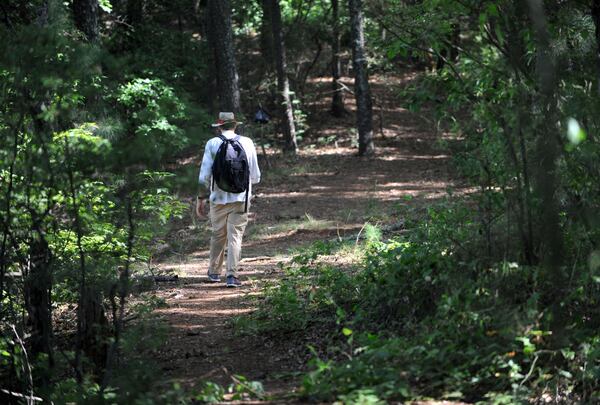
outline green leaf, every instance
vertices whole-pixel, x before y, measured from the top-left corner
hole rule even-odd
[[[498,8],[496,4],[490,3],[487,7],[486,13],[490,15],[490,16],[497,17],[499,16]]]
[[[528,337],[519,337],[515,339],[523,344],[523,353],[527,355],[532,355],[536,350],[536,346],[532,343]]]
[[[581,128],[580,124],[574,118],[570,118],[568,121],[567,137],[571,144],[576,146],[587,139],[587,134],[583,128]]]
[[[99,0],[99,5],[102,10],[107,13],[110,13],[112,10],[112,5],[110,1],[111,0]]]
[[[567,379],[570,379],[574,376],[568,371],[564,370],[560,370],[559,373],[559,374]]]
[[[562,349],[561,352],[564,358],[568,360],[572,360],[575,358],[575,354],[576,354],[573,350],[566,348],[568,349]]]
[[[353,331],[351,329],[344,327],[342,330],[342,332],[344,336],[348,336],[352,335]]]

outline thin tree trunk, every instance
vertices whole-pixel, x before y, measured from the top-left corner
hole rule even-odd
[[[75,25],[86,37],[89,42],[94,42],[98,41],[99,37],[98,12],[99,7],[98,0],[73,0],[72,7]]]
[[[558,131],[557,125],[558,113],[556,105],[556,89],[557,85],[556,62],[550,47],[550,39],[543,0],[528,0],[531,18],[537,45],[537,62],[540,90],[540,105],[545,119],[538,129],[536,143],[537,157],[536,190],[541,202],[540,228],[541,242],[542,273],[540,278],[543,292],[542,303],[551,305],[551,327],[553,334],[554,347],[563,347],[565,335],[565,324],[568,314],[565,307],[560,304],[566,294],[567,278],[562,268],[564,257],[564,245],[562,231],[560,225],[559,209],[556,197],[557,185],[556,162],[559,156]]]
[[[129,294],[130,270],[131,259],[133,254],[135,239],[134,209],[133,206],[132,195],[128,194],[125,199],[128,224],[127,257],[124,265],[120,270],[120,274],[118,283],[114,285],[110,294],[110,298],[112,309],[112,317],[114,332],[114,339],[108,350],[106,370],[101,385],[102,392],[110,383],[116,362],[122,334],[125,312],[126,298]],[[116,300],[117,293],[119,297],[119,305],[117,305]]]
[[[280,9],[279,0],[269,0],[271,4],[272,30],[275,48],[275,52],[277,76],[279,99],[283,114],[282,129],[285,141],[284,151],[296,155],[297,147],[293,110],[290,94],[289,86],[289,82],[287,74],[286,53],[282,29],[281,11]]]
[[[81,293],[80,309],[77,314],[81,317],[81,347],[86,356],[94,366],[97,373],[104,369],[106,365],[108,348],[109,326],[105,313],[103,303],[103,296],[97,287],[87,285]]]
[[[51,298],[50,293],[52,284],[50,267],[51,257],[49,246],[39,232],[40,237],[35,236],[30,244],[28,270],[24,285],[25,304],[28,314],[31,327],[31,351],[33,359],[42,352],[52,357],[51,342],[52,331],[51,314]]]
[[[596,59],[597,91],[600,96],[600,0],[592,0],[591,12],[592,16],[595,26],[596,48]]]
[[[77,314],[77,343],[75,357],[77,379],[81,380],[84,374],[83,359],[82,354],[85,354],[95,367],[96,371],[103,369],[106,363],[107,340],[109,329],[102,301],[102,293],[98,286],[88,282],[87,271],[86,253],[83,244],[83,239],[85,230],[80,213],[78,189],[72,162],[71,148],[68,139],[64,138],[64,154],[67,162],[65,168],[68,180],[69,194],[71,201],[71,213],[75,232],[79,263],[79,294]]]
[[[357,107],[357,121],[359,148],[359,156],[374,154],[372,113],[372,102],[368,78],[367,65],[364,44],[364,25],[362,9],[362,0],[348,0],[348,5],[350,13],[351,32],[352,42],[353,66],[355,77],[355,96]]]
[[[506,14],[507,22],[507,28],[506,55],[512,66],[517,77],[521,75],[530,76],[530,69],[527,46],[522,35],[523,30],[527,29],[526,20],[523,20],[522,16],[526,15],[528,11],[527,0],[515,0],[508,9]],[[501,45],[497,48],[502,50]]]
[[[274,62],[274,43],[272,27],[272,8],[269,0],[260,0],[261,10],[262,8],[262,14],[260,32],[260,37],[261,53],[267,70],[272,71]]]
[[[239,79],[235,57],[234,41],[232,29],[231,14],[231,9],[229,0],[209,0],[207,6],[209,30],[209,40],[214,54],[215,68],[217,75],[217,90],[219,101],[219,107],[221,111],[231,111],[237,113],[241,112],[239,84]]]
[[[456,22],[452,23],[452,32],[450,40],[451,44],[450,55],[450,60],[456,63],[459,57],[460,39],[461,30],[460,25],[460,18]]]
[[[312,60],[303,73],[299,73],[298,76],[300,77],[297,83],[297,92],[301,98],[304,96],[306,83],[311,72],[316,65],[320,58],[323,48],[322,44],[320,41],[320,37],[318,33],[314,37],[316,44],[317,49],[314,56]]]
[[[28,244],[28,256],[26,266],[26,273],[23,288],[25,306],[31,326],[31,353],[33,358],[42,353],[47,354],[49,370],[53,367],[52,336],[52,308],[51,304],[52,274],[51,268],[52,254],[44,233],[41,228],[39,218],[32,218],[34,226],[32,235]],[[33,116],[34,134],[39,135],[41,149],[44,150],[43,134],[48,124],[37,118],[38,107],[44,104],[40,102],[33,109]],[[48,1],[43,1],[38,10],[37,26],[46,27],[49,23],[49,6]],[[41,377],[43,385],[47,383],[49,375],[42,373]],[[31,170],[28,175],[28,184],[33,183]],[[19,121],[17,128],[21,127],[23,121]],[[29,190],[27,192],[27,200],[29,200]],[[6,207],[10,210],[10,204]],[[5,226],[10,227],[9,222]],[[15,160],[17,155],[15,150]]]
[[[555,92],[557,83],[556,64],[551,52],[549,34],[542,0],[529,0],[531,16],[534,26],[538,48],[537,64],[539,71],[541,96],[541,102],[547,118],[537,137],[537,145],[539,168],[537,175],[537,181],[538,193],[542,200],[542,234],[546,239],[546,251],[544,263],[557,272],[563,260],[563,246],[559,222],[558,206],[555,196],[557,186],[556,163],[559,153],[558,135],[557,131],[556,120],[558,116],[555,99]]]
[[[209,52],[209,60],[207,63],[209,71],[208,75],[210,79],[208,83],[208,88],[202,88],[202,93],[207,95],[207,100],[210,104],[211,110],[219,110],[219,100],[218,89],[221,82],[222,81],[220,77],[221,73],[218,67],[217,53],[215,44],[217,40],[216,28],[207,4],[204,4],[203,21],[203,27],[207,40]]]
[[[333,92],[331,108],[331,114],[336,117],[342,117],[346,112],[343,99],[343,90],[340,85],[341,69],[340,56],[339,58],[340,50],[340,35],[339,12],[339,4],[338,0],[331,0],[332,8],[332,79]]]
[[[4,297],[5,287],[4,287],[6,271],[8,267],[8,261],[9,261],[7,252],[8,248],[8,238],[11,231],[12,213],[13,185],[15,168],[18,158],[20,141],[21,141],[20,133],[25,116],[22,111],[13,131],[14,140],[12,150],[12,158],[10,162],[8,173],[8,184],[4,195],[5,201],[4,214],[2,220],[2,241],[0,245],[0,309],[1,309],[4,301]]]
[[[509,138],[512,130],[516,135],[515,142],[519,149],[520,161],[515,148],[510,154],[514,162],[517,173],[517,216],[518,222],[517,226],[521,235],[521,241],[525,262],[529,265],[537,265],[539,258],[536,252],[535,244],[536,236],[534,232],[532,209],[533,210],[530,160],[526,145],[526,138],[523,126],[525,118],[523,111],[518,111],[516,125],[513,131],[505,122],[505,133]],[[529,76],[528,66],[526,60],[526,47],[521,33],[526,27],[521,17],[527,13],[527,7],[526,0],[517,0],[512,3],[505,13],[507,37],[505,49],[500,48],[512,68],[517,79],[522,75]],[[518,98],[520,105],[525,106],[531,104],[531,98],[521,94]],[[513,148],[512,140],[508,139],[509,145]]]
[[[533,264],[537,262],[537,259],[534,247],[534,235],[532,217],[532,207],[531,188],[529,162],[526,146],[525,135],[523,131],[521,122],[524,118],[521,111],[518,116],[519,123],[518,126],[519,146],[522,163],[522,168],[524,199],[524,218],[527,231],[526,233],[527,237],[523,240],[525,256],[528,264]]]

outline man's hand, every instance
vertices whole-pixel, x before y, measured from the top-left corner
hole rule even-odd
[[[206,219],[207,217],[207,204],[207,200],[203,198],[197,198],[196,201],[196,212],[197,216],[201,219]]]

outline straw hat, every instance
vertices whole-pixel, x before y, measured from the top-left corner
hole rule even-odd
[[[242,124],[242,122],[239,122],[235,120],[235,116],[233,112],[219,112],[219,114],[217,122],[212,124],[212,127],[219,127],[226,124],[231,123]]]

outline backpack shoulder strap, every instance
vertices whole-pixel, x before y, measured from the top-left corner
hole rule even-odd
[[[219,147],[219,151],[221,150],[221,146],[229,141],[228,140],[228,139],[220,133],[216,136],[220,139],[221,139],[222,143]],[[215,182],[215,178],[214,174],[213,174],[212,179],[212,184],[211,191],[214,191]],[[213,173],[214,173],[214,161],[213,163]],[[218,155],[218,152],[217,153]]]
[[[242,143],[241,135],[236,134],[236,136],[235,137],[231,139],[231,141],[236,142],[244,152],[244,154],[246,153],[245,150],[244,145]]]

